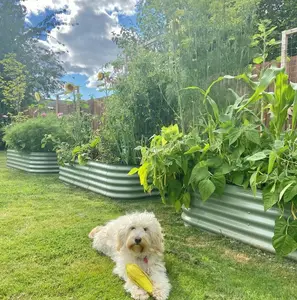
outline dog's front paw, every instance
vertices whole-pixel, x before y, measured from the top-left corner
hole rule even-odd
[[[162,287],[155,286],[153,292],[153,297],[157,300],[166,300],[168,297],[168,292],[161,288]]]
[[[143,290],[139,288],[135,288],[131,293],[132,298],[136,300],[145,300],[149,299],[149,297],[148,293]]]

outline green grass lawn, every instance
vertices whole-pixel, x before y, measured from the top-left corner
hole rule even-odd
[[[164,206],[157,200],[125,201],[114,201],[81,189],[65,185],[59,181],[57,175],[31,175],[19,171],[6,169],[3,151],[0,155],[0,299],[114,299],[118,300],[131,299],[123,290],[123,282],[112,274],[113,264],[110,259],[95,252],[91,247],[91,243],[87,236],[90,230],[94,227],[127,212],[142,210],[154,211],[166,232],[166,264],[173,289],[169,299],[175,300],[212,299],[287,299],[296,299],[297,263],[287,260],[279,261],[273,256],[237,242],[184,226],[179,214],[169,207]]]

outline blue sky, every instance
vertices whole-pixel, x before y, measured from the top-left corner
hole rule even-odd
[[[54,29],[51,33],[51,37],[46,40],[46,44],[53,49],[61,46],[57,44],[56,39],[63,43],[69,52],[63,59],[67,73],[61,80],[72,83],[79,86],[83,99],[97,98],[105,95],[105,93],[100,92],[95,88],[96,84],[96,74],[102,70],[102,66],[116,58],[119,52],[115,44],[111,40],[111,32],[119,30],[120,26],[136,26],[135,8],[136,0],[67,0],[37,0],[26,0],[25,4],[28,10],[28,20],[34,25],[41,21],[45,16],[58,9],[62,9],[67,5],[68,9],[68,13],[60,16],[67,24],[76,23],[80,24],[76,26],[65,26],[59,29]]]

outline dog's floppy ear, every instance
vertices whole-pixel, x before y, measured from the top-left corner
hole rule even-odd
[[[151,237],[152,239],[152,248],[158,253],[162,254],[164,252],[163,235],[161,229],[161,225],[157,226],[157,230],[153,233]]]
[[[122,229],[119,229],[117,235],[117,251],[120,251],[123,246],[124,246],[125,240],[125,231],[122,227]]]

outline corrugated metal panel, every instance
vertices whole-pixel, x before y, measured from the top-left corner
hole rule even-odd
[[[7,167],[18,169],[28,172],[33,173],[59,173],[59,167],[57,163],[57,158],[55,153],[45,152],[37,152],[25,153],[13,150],[7,150]]]
[[[129,176],[128,174],[132,167],[126,166],[109,165],[96,162],[89,162],[84,166],[76,164],[73,166],[60,167],[60,174],[59,178],[64,182],[78,186],[108,197],[118,199],[139,199],[158,194],[154,191],[151,195],[144,193],[143,188],[140,184],[139,179],[137,175]]]
[[[261,192],[258,192],[255,198],[251,191],[234,186],[227,186],[223,197],[213,196],[205,202],[202,202],[198,194],[193,195],[191,202],[191,208],[187,209],[183,208],[182,218],[186,224],[196,226],[204,230],[209,231],[233,238],[261,249],[275,253],[272,243],[272,239],[274,232],[274,226],[275,220],[279,213],[276,209],[272,209],[266,212],[264,210]],[[297,261],[297,252],[295,252],[288,256]]]

